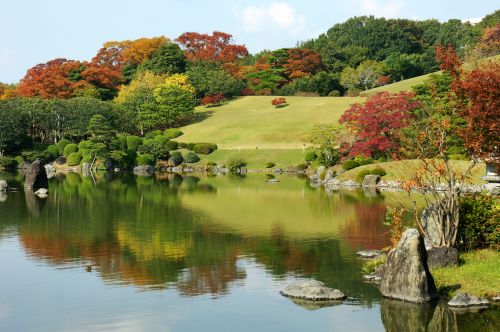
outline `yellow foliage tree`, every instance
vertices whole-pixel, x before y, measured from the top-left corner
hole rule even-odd
[[[193,93],[195,92],[195,88],[189,83],[189,78],[187,75],[183,74],[175,74],[170,76],[163,82],[162,86],[165,87],[170,87],[179,88],[188,92]]]
[[[143,62],[162,45],[171,41],[163,35],[158,37],[146,38],[140,38],[135,40],[115,41],[106,42],[104,45],[105,48],[117,48],[121,50],[120,54],[122,59],[121,59],[124,63],[139,64]]]

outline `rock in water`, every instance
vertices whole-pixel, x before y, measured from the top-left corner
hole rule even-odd
[[[429,268],[436,268],[454,266],[458,266],[458,251],[456,248],[444,247],[439,248],[432,248],[427,251],[428,260],[427,262]]]
[[[403,234],[401,239],[396,247],[389,252],[382,274],[382,278],[380,290],[383,296],[410,302],[421,303],[432,301],[438,297],[436,287],[432,276],[429,271],[427,264],[427,255],[422,237],[416,229],[408,229]]]
[[[25,189],[36,191],[41,188],[48,188],[48,180],[47,176],[46,171],[40,160],[37,160],[30,164],[27,170],[24,185]]]
[[[0,180],[0,192],[6,192],[8,188],[8,185],[6,181],[4,180]]]
[[[488,300],[486,299],[477,297],[477,296],[466,293],[460,292],[451,300],[447,303],[451,307],[463,308],[472,307],[486,307],[490,304]]]
[[[283,295],[291,298],[300,299],[311,301],[323,301],[342,300],[346,298],[344,294],[339,290],[326,287],[322,282],[314,280],[308,281],[303,281],[292,284],[288,286],[282,291],[280,293]]]
[[[359,251],[355,254],[358,256],[365,259],[373,259],[377,258],[382,255],[382,251],[378,250],[361,250],[363,251]]]

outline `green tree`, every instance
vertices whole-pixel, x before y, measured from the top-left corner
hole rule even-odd
[[[381,62],[370,60],[363,61],[356,69],[350,67],[346,67],[342,72],[340,81],[343,86],[349,89],[357,88],[361,88],[367,90],[376,86],[376,82],[378,78],[384,74],[386,70],[386,66]]]
[[[200,98],[211,95],[222,94],[227,98],[239,95],[240,91],[246,86],[243,81],[232,76],[224,70],[220,64],[212,62],[205,62],[197,61],[189,64],[189,67],[186,73],[189,78],[189,82],[193,85],[196,90],[196,97]]]
[[[141,64],[138,70],[141,71],[150,71],[155,74],[159,75],[166,74],[170,74],[183,73],[186,67],[186,63],[183,52],[179,46],[175,43],[166,43],[158,48],[146,61]]]
[[[179,124],[188,119],[194,114],[194,108],[196,104],[194,96],[194,89],[187,81],[187,77],[184,75],[178,75],[178,77],[174,77],[175,75],[164,83],[159,85],[153,92],[158,109],[159,123],[160,126],[167,127],[173,126]]]
[[[26,142],[28,129],[28,122],[25,113],[19,113],[15,107],[11,107],[17,102],[14,100],[5,100],[0,102],[0,156],[2,156],[6,153],[10,153],[17,152],[22,146]]]

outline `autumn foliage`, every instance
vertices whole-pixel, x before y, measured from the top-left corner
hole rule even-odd
[[[201,100],[201,104],[205,106],[217,106],[221,104],[224,99],[224,95],[220,93],[219,94],[204,96]]]
[[[339,122],[346,125],[348,129],[354,133],[356,139],[350,148],[349,155],[354,156],[361,155],[367,157],[388,156],[397,157],[399,152],[400,142],[398,130],[407,126],[412,119],[412,111],[420,104],[412,100],[414,94],[407,92],[401,92],[393,94],[386,92],[382,92],[371,97],[363,104],[355,104],[342,115]]]
[[[169,42],[169,39],[164,36],[159,37],[145,38],[141,38],[134,40],[116,41],[106,42],[103,47],[107,49],[112,48],[117,48],[119,51],[121,57],[121,61],[125,63],[135,64],[139,64],[143,62],[149,58],[159,47]]]
[[[322,62],[320,54],[316,52],[309,49],[296,48],[288,50],[288,58],[286,62],[283,66],[288,77],[292,79],[304,77],[311,76],[319,71],[322,67]]]
[[[18,95],[26,97],[32,97],[39,96],[43,98],[58,98],[65,99],[73,97],[75,89],[79,87],[80,83],[70,80],[70,73],[78,71],[82,65],[81,62],[59,58],[46,62],[48,63],[39,64],[28,70],[25,76],[20,82],[18,90]]]
[[[490,161],[496,164],[500,163],[499,141],[500,133],[500,64],[493,62],[488,62],[482,63],[480,68],[474,68],[470,70],[463,69],[462,65],[455,51],[452,47],[439,47],[436,52],[438,59],[441,63],[441,69],[449,71],[453,77],[452,89],[456,96],[461,116],[465,119],[467,124],[461,132],[465,147],[474,155]]]
[[[233,44],[232,35],[222,32],[214,31],[212,35],[196,33],[197,32],[187,32],[178,37],[176,40],[184,50],[186,58],[189,60],[193,60],[212,61],[224,63],[233,62],[249,54],[245,45],[239,45]]]
[[[282,97],[277,97],[279,98],[276,98],[271,101],[272,105],[276,107],[276,108],[286,106],[287,104],[286,99]]]

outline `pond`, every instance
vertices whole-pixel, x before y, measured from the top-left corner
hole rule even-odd
[[[360,249],[381,249],[389,244],[388,226],[384,225],[387,208],[410,201],[404,194],[390,193],[375,196],[359,191],[348,191],[330,194],[310,187],[305,179],[282,175],[277,183],[266,182],[266,175],[200,177],[166,174],[148,178],[135,177],[129,174],[98,174],[94,177],[82,177],[78,174],[66,174],[51,178],[49,196],[45,200],[19,190],[0,197],[0,331],[327,331],[493,331],[500,320],[499,310],[492,309],[476,314],[455,314],[441,305],[415,305],[382,299],[376,286],[362,281],[361,260],[354,254]],[[314,278],[345,293],[349,298],[340,305],[323,307],[294,302],[278,293],[292,281]],[[22,175],[0,174],[11,186],[22,188]]]

